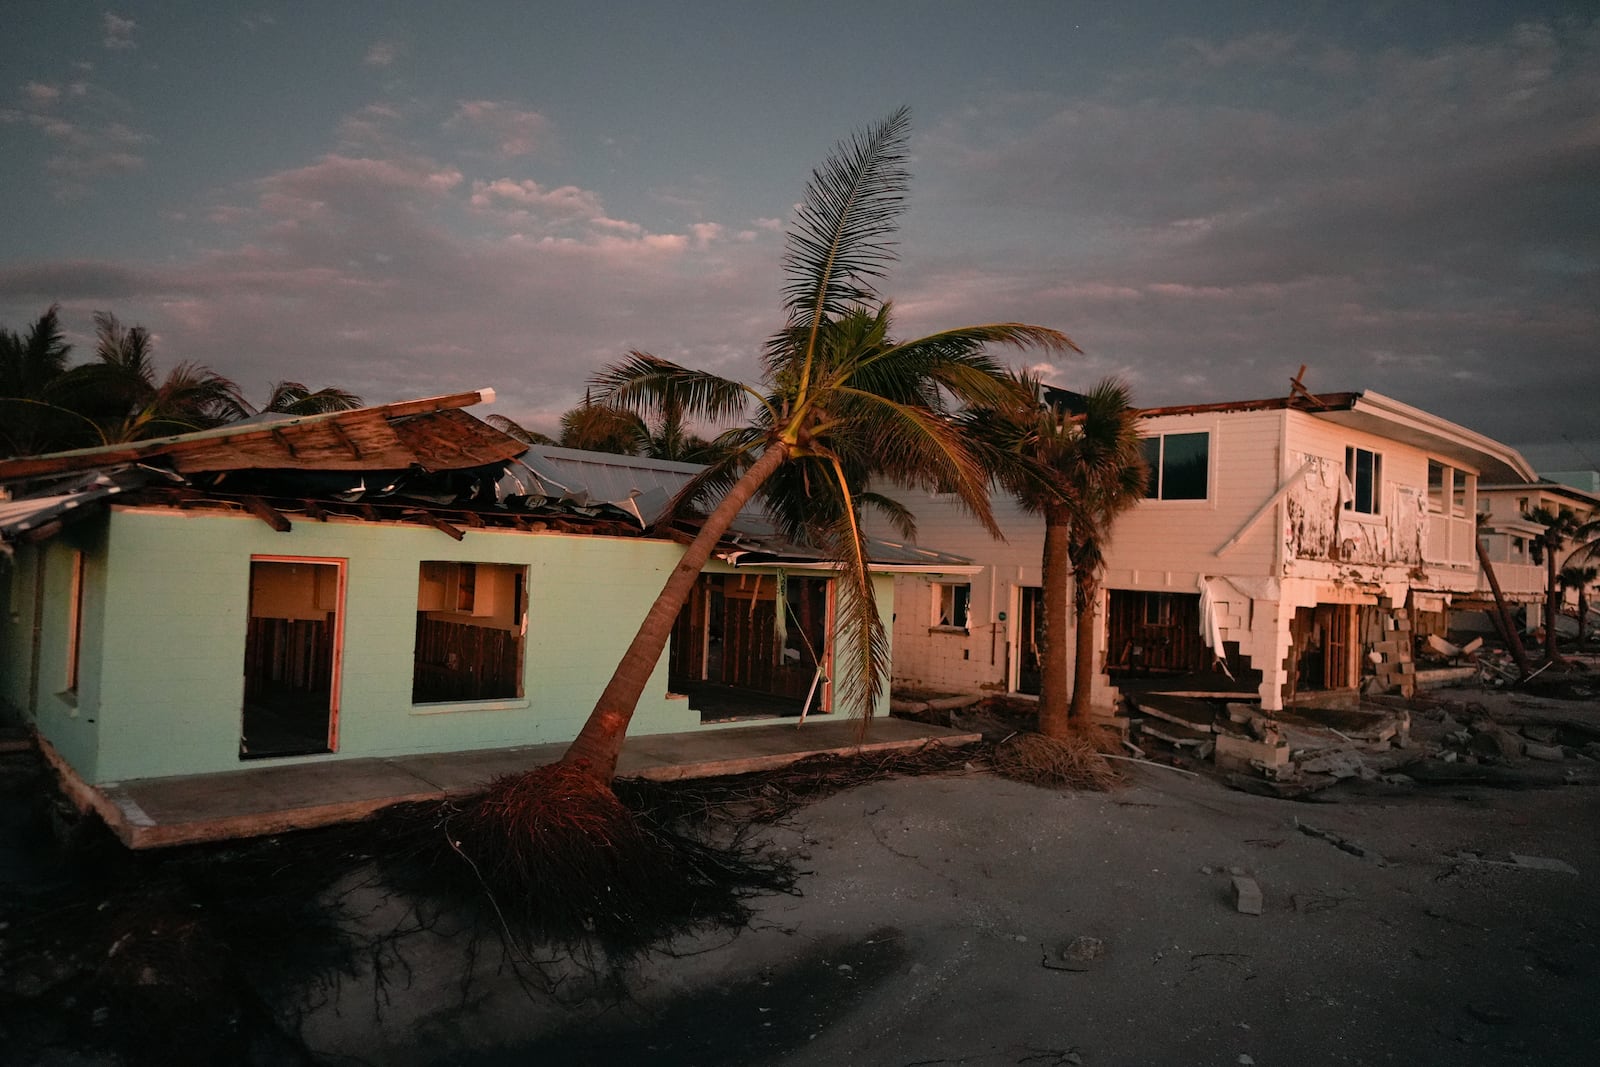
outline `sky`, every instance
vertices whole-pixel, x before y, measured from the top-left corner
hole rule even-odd
[[[278,2],[5,0],[0,94],[0,324],[19,330],[57,302],[78,358],[91,357],[96,309],[151,329],[162,367],[193,360],[232,378],[258,403],[278,379],[345,387],[376,403],[493,386],[496,411],[550,432],[597,369],[635,349],[753,381],[763,340],[781,324],[782,238],[812,170],[840,140],[906,104],[912,110],[911,191],[893,271],[881,286],[902,337],[983,321],[1027,321],[1066,331],[1086,353],[1041,366],[1048,381],[1074,389],[1120,374],[1143,406],[1282,396],[1302,363],[1312,391],[1376,390],[1516,446],[1540,470],[1600,468],[1600,13],[1592,3],[1431,3],[1397,0],[1295,3],[853,2]]]

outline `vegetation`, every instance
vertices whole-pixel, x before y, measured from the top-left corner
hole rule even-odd
[[[1072,722],[1086,720],[1094,673],[1093,630],[1105,546],[1115,517],[1144,498],[1147,470],[1138,444],[1137,417],[1127,385],[1115,379],[1105,379],[1083,396],[1048,390],[1032,375],[1019,374],[1013,402],[1003,407],[973,409],[962,422],[992,449],[991,462],[1000,481],[1026,509],[1045,518],[1045,534],[1042,565],[1043,607],[1039,732],[1051,738],[1064,738]],[[1070,702],[1068,693],[1067,576],[1071,575],[1076,619]]]
[[[602,403],[637,412],[675,407],[690,418],[715,422],[740,415],[751,402],[754,417],[718,438],[727,455],[691,482],[680,502],[716,501],[652,607],[564,761],[584,765],[599,783],[610,781],[632,714],[703,566],[739,511],[758,496],[779,529],[794,540],[817,545],[838,561],[838,689],[851,710],[866,717],[877,703],[887,671],[888,640],[876,607],[859,516],[864,503],[877,506],[909,533],[909,515],[882,498],[866,495],[870,477],[881,474],[902,485],[952,489],[987,529],[997,533],[988,503],[988,475],[979,452],[948,416],[954,405],[997,407],[1007,404],[1016,386],[987,350],[995,343],[1067,351],[1072,343],[1055,329],[1010,322],[961,327],[909,341],[894,340],[891,308],[873,288],[894,258],[892,238],[907,188],[905,161],[909,116],[903,109],[844,144],[814,173],[786,245],[784,303],[788,319],[765,347],[763,381],[752,387],[637,351],[595,376]]]
[[[1565,508],[1555,511],[1541,507],[1527,512],[1525,518],[1542,526],[1544,530],[1531,541],[1531,553],[1535,563],[1543,563],[1546,567],[1547,580],[1543,628],[1544,632],[1542,665],[1565,664],[1559,650],[1559,641],[1556,627],[1561,597],[1558,556],[1571,538],[1580,535],[1580,527],[1571,511]]]
[[[126,442],[214,427],[256,414],[234,382],[199,363],[181,362],[163,375],[155,363],[153,335],[142,326],[125,327],[113,314],[97,311],[95,360],[75,366],[68,363],[72,347],[64,339],[57,306],[52,306],[22,334],[0,328],[0,454],[23,455]],[[277,381],[260,412],[302,416],[361,407],[361,397],[337,387],[313,391],[297,381]]]

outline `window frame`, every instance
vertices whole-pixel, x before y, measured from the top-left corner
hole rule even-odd
[[[1144,499],[1172,503],[1203,503],[1211,500],[1212,470],[1211,429],[1161,431],[1144,435],[1140,439],[1141,452],[1145,454],[1148,470]],[[1168,468],[1167,439],[1179,437],[1201,438],[1204,442],[1203,491],[1199,496],[1168,496]],[[1148,451],[1150,442],[1154,443],[1153,458]]]
[[[930,629],[940,631],[957,631],[970,634],[972,582],[930,582],[931,600]],[[944,621],[947,591],[950,603],[949,622]],[[959,594],[963,589],[966,595]]]
[[[485,560],[454,560],[424,559],[417,562],[418,588],[414,605],[417,618],[414,631],[410,700],[413,714],[429,714],[447,711],[521,708],[530,706],[527,681],[530,602],[530,568],[526,563]],[[424,620],[512,634],[516,645],[513,665],[509,666],[510,678],[499,679],[512,691],[483,696],[455,695],[420,700],[419,694],[425,694],[423,678],[425,665],[453,670],[448,661],[424,663],[420,655]],[[490,574],[503,569],[511,575],[510,589],[502,593]],[[491,621],[500,616],[499,600],[505,595],[508,626]]]
[[[64,693],[76,697],[80,688],[86,567],[86,554],[80,549],[72,551],[72,563],[71,582],[68,605],[66,662],[65,666]]]
[[[1351,487],[1351,496],[1342,503],[1342,510],[1358,516],[1379,517],[1384,514],[1382,506],[1383,476],[1383,452],[1376,450],[1348,444],[1345,448],[1345,476]],[[1367,477],[1368,487],[1365,502],[1360,499],[1360,460],[1363,455],[1370,457],[1371,465]],[[1367,506],[1357,506],[1364,502]]]

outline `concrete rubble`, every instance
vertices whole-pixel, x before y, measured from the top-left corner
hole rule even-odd
[[[1482,703],[1424,695],[1414,698],[1364,697],[1356,707],[1294,707],[1269,714],[1243,694],[1125,692],[1124,736],[1146,756],[1186,768],[1210,762],[1234,787],[1292,799],[1350,780],[1400,788],[1424,781],[1462,780],[1470,767],[1474,781],[1557,773],[1569,781],[1589,780],[1600,761],[1600,726],[1535,701],[1495,694],[1492,714]]]

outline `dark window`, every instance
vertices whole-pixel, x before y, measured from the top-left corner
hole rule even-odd
[[[1381,454],[1365,449],[1354,447],[1346,447],[1346,475],[1353,488],[1352,498],[1344,503],[1344,509],[1366,514],[1378,514],[1381,494],[1382,459]]]
[[[931,624],[937,627],[958,628],[967,628],[971,589],[970,584],[935,584],[933,605],[934,617]]]
[[[1205,432],[1169,434],[1146,438],[1141,441],[1141,449],[1149,470],[1146,488],[1146,497],[1167,500],[1205,500],[1208,494],[1209,434]]]

